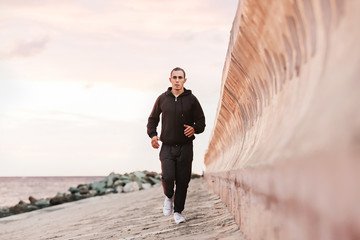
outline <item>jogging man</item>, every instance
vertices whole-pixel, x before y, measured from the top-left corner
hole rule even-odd
[[[163,211],[164,216],[170,215],[174,210],[174,219],[177,224],[185,221],[185,219],[181,214],[184,208],[188,185],[190,181],[192,171],[193,151],[193,141],[195,138],[194,133],[198,134],[203,132],[205,127],[205,117],[203,111],[199,102],[190,90],[184,88],[186,77],[185,71],[179,67],[172,69],[169,80],[172,86],[165,92],[158,97],[148,119],[147,129],[147,133],[151,139],[151,146],[156,149],[160,148],[159,139],[162,143],[160,153],[160,157],[162,172],[162,184],[165,196]],[[158,138],[157,128],[160,118],[161,113],[161,134]]]

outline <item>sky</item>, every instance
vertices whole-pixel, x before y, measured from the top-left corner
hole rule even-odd
[[[51,1],[47,0],[0,0],[0,176],[104,176],[112,172],[123,173],[141,170],[160,171],[159,150],[153,149],[146,133],[147,120],[156,98],[170,86],[169,77],[171,69],[178,66],[185,69],[187,76],[186,88],[191,89],[202,105],[206,118],[207,126],[204,133],[197,135],[194,144],[193,172],[200,173],[205,170],[203,160],[213,129],[220,92],[221,78],[232,25],[238,2],[234,0],[185,0],[181,1],[169,0],[110,0],[106,1],[94,0]]]

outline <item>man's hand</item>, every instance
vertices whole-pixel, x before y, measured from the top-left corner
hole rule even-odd
[[[158,142],[160,139],[158,136],[155,136],[151,138],[151,143],[153,148],[158,149],[160,145]]]
[[[184,134],[189,138],[193,136],[195,132],[194,128],[191,126],[185,125],[185,124],[183,125],[187,128],[184,130]]]

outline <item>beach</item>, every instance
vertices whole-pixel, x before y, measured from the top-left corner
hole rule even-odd
[[[201,179],[193,179],[190,183],[184,214],[188,222],[176,225],[172,216],[162,216],[162,206],[164,198],[161,186],[135,192],[104,195],[50,207],[39,210],[0,219],[0,239],[45,239],[171,239],[245,239],[239,230],[237,225],[225,205],[218,196],[208,189],[208,185]]]

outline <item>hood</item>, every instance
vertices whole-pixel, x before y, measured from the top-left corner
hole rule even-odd
[[[190,95],[192,92],[191,90],[184,88],[184,92],[177,97],[181,97],[186,95]],[[171,91],[172,89],[172,87],[169,87],[165,93],[166,95],[170,96],[174,96]]]

